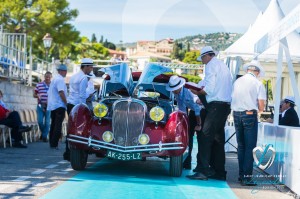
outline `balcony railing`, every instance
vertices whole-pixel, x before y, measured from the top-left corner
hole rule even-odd
[[[10,80],[15,80],[28,81],[29,77],[29,73],[28,69],[26,69],[27,58],[27,54],[17,49],[0,44],[0,76],[5,77],[6,77]]]

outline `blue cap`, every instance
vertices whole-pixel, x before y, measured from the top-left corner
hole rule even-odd
[[[63,64],[60,64],[57,68],[57,70],[67,71],[67,66]]]

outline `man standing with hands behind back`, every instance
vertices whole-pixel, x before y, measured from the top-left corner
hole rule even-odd
[[[47,142],[48,132],[49,134],[50,120],[50,111],[47,110],[48,93],[47,93],[51,82],[52,74],[51,72],[47,71],[44,76],[44,81],[41,82],[36,85],[33,96],[38,99],[37,110],[37,118],[39,127],[41,132],[41,136],[40,139],[44,141],[42,142]]]
[[[244,65],[245,75],[236,80],[233,86],[232,101],[231,107],[233,111],[235,129],[237,138],[238,148],[239,177],[238,181],[241,181],[242,185],[256,185],[252,182],[253,162],[253,155],[252,150],[256,147],[258,130],[258,112],[262,112],[264,109],[266,97],[266,94],[264,86],[257,78],[257,77],[265,75],[263,69],[259,62],[253,59],[251,62]]]
[[[64,79],[66,77],[67,71],[67,66],[63,64],[60,64],[57,69],[58,73],[51,83],[48,92],[48,103],[47,110],[51,111],[51,119],[50,134],[49,138],[50,148],[54,149],[58,149],[58,142],[61,136],[62,130],[62,125],[65,115],[66,108],[67,102],[66,96],[67,94],[67,88]]]
[[[206,180],[212,178],[222,180],[226,180],[225,161],[225,152],[224,148],[225,140],[225,133],[224,129],[225,123],[230,112],[230,108],[232,85],[231,75],[228,67],[221,61],[215,57],[216,53],[210,46],[206,46],[201,49],[201,54],[197,60],[201,61],[205,66],[205,79],[204,77],[205,86],[201,91],[191,90],[195,95],[205,95],[207,103],[206,108],[207,113],[203,128],[199,136],[199,148],[197,164],[198,164],[194,171],[197,172],[193,175],[186,176],[191,179]]]

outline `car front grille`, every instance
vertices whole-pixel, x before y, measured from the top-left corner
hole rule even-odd
[[[115,144],[122,146],[133,146],[138,145],[138,139],[139,135],[143,132],[145,117],[145,113],[147,112],[147,108],[144,102],[138,100],[132,99],[127,100],[120,100],[115,102],[113,106],[113,114],[112,121],[114,137]]]

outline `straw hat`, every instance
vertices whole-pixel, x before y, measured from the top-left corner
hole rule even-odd
[[[213,50],[211,46],[206,46],[202,48],[200,52],[201,53],[199,57],[197,59],[198,61],[202,61],[202,57],[207,54],[212,53],[214,53],[216,56],[217,53]]]
[[[183,87],[186,81],[184,78],[179,77],[175,75],[173,76],[171,76],[167,85],[166,88],[167,91],[173,91],[177,90],[182,87]]]
[[[258,70],[259,71],[259,75],[257,76],[262,77],[265,75],[265,72],[259,61],[255,60],[250,61],[252,62],[246,63],[243,67],[243,68],[246,73],[248,69],[254,70]]]

